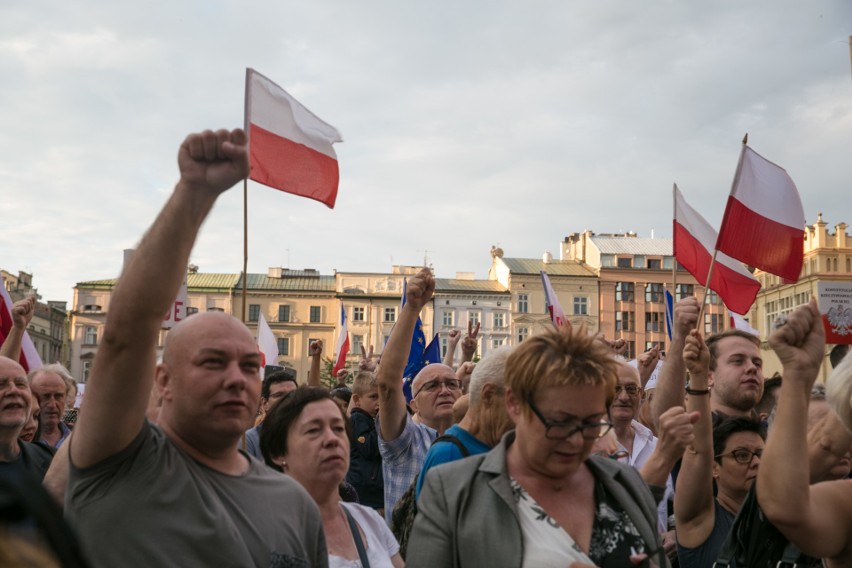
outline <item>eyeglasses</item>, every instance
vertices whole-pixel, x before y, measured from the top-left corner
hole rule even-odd
[[[425,391],[430,393],[437,392],[444,386],[450,391],[456,391],[461,390],[461,381],[458,379],[452,378],[454,379],[434,379],[427,382],[415,393],[413,394],[412,398],[414,398],[422,392]]]
[[[607,434],[612,427],[611,423],[605,420],[593,423],[559,422],[547,420],[532,402],[531,397],[527,397],[527,403],[533,412],[546,428],[545,437],[549,439],[561,440],[569,438],[580,432],[583,438],[589,440],[597,439]]]
[[[730,452],[714,456],[716,458],[720,458],[728,456],[733,457],[738,464],[750,464],[755,456],[761,459],[763,451],[761,448],[756,451],[752,451],[744,448],[737,448]]]
[[[639,387],[635,385],[628,385],[624,386],[620,385],[615,385],[615,393],[617,397],[622,391],[626,392],[629,396],[633,397],[638,395],[640,391]]]

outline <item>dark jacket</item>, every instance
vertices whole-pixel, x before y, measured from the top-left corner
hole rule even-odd
[[[357,491],[360,503],[373,508],[382,508],[384,504],[384,486],[382,472],[382,461],[378,445],[378,435],[375,420],[372,416],[359,408],[353,408],[350,417],[351,426],[350,453],[350,466],[346,479]]]

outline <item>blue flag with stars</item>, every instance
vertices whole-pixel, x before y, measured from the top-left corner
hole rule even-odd
[[[674,306],[673,307],[674,302],[672,294],[670,291],[666,290],[665,293],[665,303],[666,327],[669,340],[672,341],[674,316],[673,312]]]

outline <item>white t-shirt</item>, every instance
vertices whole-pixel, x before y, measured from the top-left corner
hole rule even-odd
[[[374,509],[354,503],[341,502],[341,504],[352,516],[363,532],[366,539],[364,543],[371,568],[394,568],[390,558],[399,552],[399,545],[384,520]],[[359,559],[351,560],[329,554],[329,568],[361,568],[361,563]]]

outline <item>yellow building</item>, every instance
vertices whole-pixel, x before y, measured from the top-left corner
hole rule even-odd
[[[817,287],[820,282],[849,282],[852,278],[852,240],[846,231],[847,225],[841,222],[834,226],[834,232],[830,232],[820,213],[816,222],[804,230],[804,259],[800,280],[793,284],[785,284],[780,277],[759,270],[754,273],[761,283],[762,287],[750,315],[751,325],[760,331],[762,355],[764,360],[764,374],[767,378],[776,372],[781,372],[780,362],[770,347],[767,340],[774,322],[778,316],[792,312],[795,308],[806,303],[817,294]],[[821,369],[820,380],[824,381],[830,372],[831,368],[827,361],[829,345],[826,350],[826,363]]]

